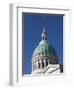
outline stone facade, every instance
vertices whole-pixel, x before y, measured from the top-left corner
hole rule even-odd
[[[35,50],[32,56],[32,74],[49,74],[54,72],[57,71],[57,73],[60,73],[60,67],[58,63],[57,64],[58,59],[55,49],[50,45],[49,44],[47,40],[47,32],[46,34],[44,27],[43,29],[43,33],[42,31],[41,38],[42,38],[39,44]]]

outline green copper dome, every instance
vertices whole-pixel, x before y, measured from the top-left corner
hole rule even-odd
[[[45,54],[49,54],[50,56],[51,52],[54,56],[58,56],[56,54],[55,48],[54,50],[53,46],[50,45],[47,40],[47,32],[46,34],[44,27],[43,29],[43,33],[42,31],[41,38],[42,38],[39,44],[34,51],[33,55],[36,56],[34,55]]]
[[[50,45],[46,42],[47,43],[43,43],[38,46],[37,47],[34,51],[33,55],[37,55],[43,53],[48,54],[52,54],[50,53],[56,54],[55,49]]]
[[[54,64],[58,62],[57,54],[56,51],[53,46],[48,43],[47,36],[47,32],[46,34],[45,29],[43,29],[43,31],[41,35],[41,40],[39,44],[36,48],[33,53],[33,58],[32,56],[33,59],[31,60],[36,60],[40,58],[38,57],[43,58],[44,58],[44,57],[48,59],[49,59],[51,64]],[[42,56],[41,57],[41,55],[42,55]]]

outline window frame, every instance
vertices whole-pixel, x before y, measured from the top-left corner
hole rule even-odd
[[[67,68],[68,68],[68,63],[70,62],[67,62],[68,57],[67,59],[68,52],[67,49],[65,49],[67,45],[68,43],[69,45],[68,38],[69,40],[68,36],[70,35],[68,35],[70,31],[70,8],[57,7],[52,6],[46,7],[48,6],[41,6],[35,5],[37,6],[29,5],[31,6],[24,4],[11,4],[10,7],[10,40],[11,38],[10,46],[11,50],[10,51],[10,65],[9,63],[10,67],[10,85],[25,85],[26,83],[31,84],[31,83],[33,84],[37,84],[37,80],[38,78],[42,78],[44,76],[42,75],[41,75],[42,77],[37,76],[34,78],[30,75],[29,77],[25,76],[22,76],[22,49],[21,51],[22,43],[21,45],[22,41],[22,31],[21,29],[22,23],[21,19],[22,21],[22,12],[27,12],[31,13],[30,12],[40,13],[57,14],[64,14],[64,23],[63,21],[64,29],[63,37],[64,39],[64,51],[63,49],[64,53],[63,51],[64,57],[63,57],[64,59],[62,60],[65,60],[64,64],[65,74],[64,76],[60,75],[62,76],[59,75],[57,78],[59,77],[61,82],[62,78],[60,77],[64,77],[64,80],[63,81],[67,79],[67,80],[72,78],[68,78],[69,76],[69,72]],[[51,77],[50,75],[49,78],[51,78],[49,81],[50,82],[52,78],[52,80],[53,80],[54,83],[54,77],[56,76]],[[44,83],[45,78],[44,80],[43,78],[43,81],[40,80],[41,83]],[[59,82],[57,79],[56,82]],[[36,82],[33,81],[36,80]],[[47,76],[46,79],[47,81]],[[32,83],[31,81],[32,79]]]

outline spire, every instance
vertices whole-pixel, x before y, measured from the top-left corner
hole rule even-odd
[[[45,27],[43,27],[43,32],[45,32]]]
[[[43,31],[41,35],[42,39],[43,40],[47,40],[47,33],[45,31],[45,27],[43,27]]]

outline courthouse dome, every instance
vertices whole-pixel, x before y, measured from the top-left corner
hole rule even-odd
[[[46,33],[44,28],[43,27],[43,31],[41,35],[42,39],[39,44],[34,51],[33,56],[37,55],[44,54],[50,55],[51,53],[55,56],[56,56],[56,52],[54,48],[52,48],[54,47],[50,45],[47,41],[47,33]]]
[[[42,53],[45,54],[49,54],[54,53],[52,54],[56,55],[56,52],[54,48],[46,42],[44,43],[43,43],[36,47],[36,49],[34,51],[33,55],[38,55]]]

